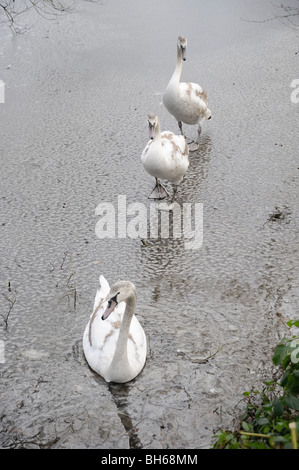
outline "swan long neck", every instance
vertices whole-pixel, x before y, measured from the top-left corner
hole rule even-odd
[[[153,140],[161,140],[161,132],[160,123],[158,119],[157,119],[155,127],[155,139]]]
[[[181,49],[178,44],[177,47],[177,60],[175,69],[173,74],[171,80],[179,82],[180,80],[182,69],[182,53]]]
[[[129,331],[132,318],[135,310],[136,302],[136,296],[133,292],[126,300],[126,306],[123,317],[121,325],[118,339],[115,351],[112,362],[117,361],[118,364],[123,362],[128,363],[127,351],[127,347]]]

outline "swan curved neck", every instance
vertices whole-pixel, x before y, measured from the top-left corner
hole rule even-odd
[[[112,360],[111,365],[113,368],[113,364],[116,360],[118,367],[122,364],[128,364],[127,349],[127,345],[130,326],[133,315],[135,310],[136,302],[136,296],[133,292],[126,300],[126,306],[123,317],[120,329],[118,340],[116,346],[115,352]]]
[[[155,127],[155,135],[154,140],[161,140],[161,130],[159,121],[157,120]]]
[[[173,80],[179,81],[181,76],[182,68],[182,54],[181,49],[178,44],[177,47],[177,60],[175,70],[173,74],[172,79]]]

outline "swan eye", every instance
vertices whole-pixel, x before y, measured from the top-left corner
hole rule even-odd
[[[108,301],[108,308],[110,308],[111,304],[112,300],[113,301],[117,304],[118,304],[117,297],[120,293],[119,291],[117,294]]]

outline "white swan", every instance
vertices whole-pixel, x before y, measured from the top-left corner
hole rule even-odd
[[[127,382],[135,378],[141,371],[144,366],[146,359],[146,337],[144,331],[134,313],[137,297],[136,288],[130,281],[121,281],[117,283],[110,289],[109,285],[104,276],[100,276],[100,287],[97,291],[94,304],[94,310],[85,329],[83,337],[83,348],[86,359],[91,368],[108,382],[115,382],[122,383]]]
[[[176,118],[181,132],[183,135],[182,122],[191,125],[198,124],[198,137],[196,142],[192,145],[190,145],[190,152],[199,149],[199,141],[201,130],[201,126],[206,119],[211,119],[211,112],[208,106],[207,95],[203,88],[199,85],[194,83],[186,83],[180,82],[182,67],[182,60],[186,60],[187,39],[183,36],[179,36],[177,44],[177,61],[175,70],[168,84],[163,97],[163,102],[168,111]]]
[[[141,162],[148,173],[156,178],[156,185],[148,198],[161,199],[169,195],[166,190],[159,181],[160,178],[174,182],[174,191],[172,199],[173,200],[179,185],[185,174],[189,165],[189,161],[188,157],[189,151],[185,138],[181,135],[176,135],[169,131],[165,131],[161,133],[159,120],[156,114],[148,114],[149,132],[150,140],[143,151],[141,157]]]

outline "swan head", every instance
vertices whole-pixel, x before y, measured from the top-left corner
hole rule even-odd
[[[181,34],[178,38],[177,46],[180,51],[180,52],[182,56],[183,61],[187,60],[186,59],[187,40],[184,36],[183,36]]]
[[[159,123],[157,115],[153,114],[148,114],[147,119],[148,117],[149,131],[149,138],[153,140],[156,134],[157,126],[158,128]]]
[[[108,300],[108,304],[106,309],[102,316],[102,320],[105,320],[113,311],[119,303],[123,301],[127,302],[130,299],[134,300],[136,304],[137,296],[136,287],[131,282],[127,281],[119,281],[113,286],[110,291],[105,300]]]

